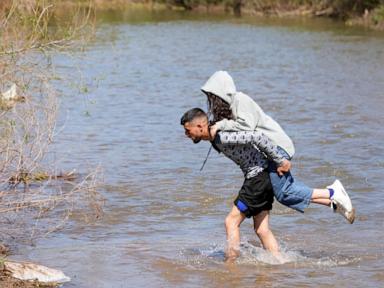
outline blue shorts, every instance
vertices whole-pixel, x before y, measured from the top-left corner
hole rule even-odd
[[[274,194],[277,201],[284,205],[288,207],[296,210],[300,212],[304,212],[304,209],[308,207],[311,201],[313,189],[307,186],[303,183],[295,180],[290,172],[286,173],[285,172],[283,176],[279,176],[277,172],[277,167],[274,162],[270,161],[268,170],[272,185]],[[286,151],[280,147],[278,147],[279,151],[284,155],[286,159],[290,160],[290,158]]]

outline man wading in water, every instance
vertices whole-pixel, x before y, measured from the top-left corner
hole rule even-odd
[[[270,178],[267,170],[269,162],[277,167],[277,171],[280,175],[288,173],[291,166],[290,161],[285,158],[287,156],[264,134],[260,130],[254,131],[249,131],[231,132],[218,130],[217,132],[210,128],[207,114],[199,108],[195,108],[186,112],[181,119],[181,123],[184,127],[186,136],[190,138],[195,144],[201,140],[210,141],[215,149],[220,152],[240,166],[244,174],[245,179],[232,208],[225,220],[226,233],[227,237],[227,248],[226,255],[229,260],[237,257],[239,253],[240,235],[240,224],[247,218],[253,217],[254,223],[254,229],[264,248],[276,256],[279,256],[279,248],[276,240],[272,232],[269,227],[269,212],[272,208],[274,194]],[[312,201],[319,204],[328,205],[334,200],[340,207],[344,203],[351,204],[348,196],[345,191],[336,186],[332,185],[326,189],[329,196],[322,201]],[[342,207],[344,211],[346,211],[346,207]],[[345,216],[346,212],[341,215]]]
[[[274,197],[271,182],[267,171],[265,171],[268,165],[268,160],[265,155],[272,160],[279,166],[290,166],[289,161],[284,158],[277,148],[263,133],[254,131],[232,132],[225,132],[219,131],[215,135],[211,135],[208,123],[208,118],[204,111],[198,108],[194,108],[186,112],[181,119],[181,123],[184,127],[186,136],[190,138],[195,144],[201,140],[210,141],[215,149],[220,152],[240,166],[244,174],[245,179],[232,208],[225,220],[226,233],[227,239],[227,248],[226,255],[227,259],[234,259],[239,255],[240,235],[240,224],[247,218],[253,217],[254,225],[254,229],[264,248],[269,251],[275,256],[279,256],[279,248],[276,240],[272,232],[269,227],[269,212],[272,208],[273,198]]]

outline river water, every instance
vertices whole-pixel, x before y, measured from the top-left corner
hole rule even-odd
[[[62,85],[60,131],[55,144],[58,157],[64,159],[63,167],[77,167],[81,171],[100,165],[104,168],[104,184],[100,189],[106,200],[104,217],[95,224],[87,225],[74,219],[67,228],[18,251],[21,258],[61,269],[73,279],[66,287],[382,287],[384,283],[384,214],[383,207],[384,129],[384,35],[327,21],[206,17],[187,14],[120,11],[101,15],[96,37],[83,52],[74,52],[71,57],[59,55],[54,58],[58,70],[80,85]],[[232,75],[239,90],[247,93],[281,124],[294,141],[297,152],[293,161],[293,173],[312,187],[324,187],[338,178],[343,182],[357,210],[357,220],[352,226],[329,208],[311,205],[304,215],[276,204],[271,217],[271,226],[288,260],[286,264],[279,264],[262,249],[252,229],[252,222],[247,220],[241,225],[242,237],[241,256],[235,265],[224,264],[225,235],[223,222],[242,183],[242,172],[229,160],[213,151],[203,171],[198,171],[210,146],[206,142],[194,146],[185,136],[179,121],[182,114],[191,107],[206,107],[206,99],[199,89],[213,72],[220,69],[227,70]]]

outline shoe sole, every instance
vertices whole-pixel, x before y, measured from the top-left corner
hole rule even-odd
[[[353,225],[355,218],[355,208],[352,208],[352,211],[349,213],[347,214],[349,214],[347,219],[351,225],[352,223]]]
[[[352,208],[351,211],[346,211],[340,204],[340,206],[336,204],[336,209],[334,209],[334,211],[340,213],[343,217],[347,219],[347,220],[350,224],[354,224],[353,223],[355,219],[355,208]]]

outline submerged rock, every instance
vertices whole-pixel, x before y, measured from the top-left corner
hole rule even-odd
[[[13,83],[10,89],[0,94],[0,109],[7,110],[5,109],[9,109],[16,105],[17,102],[24,102],[26,97],[18,95],[17,91],[17,87],[15,83]]]

